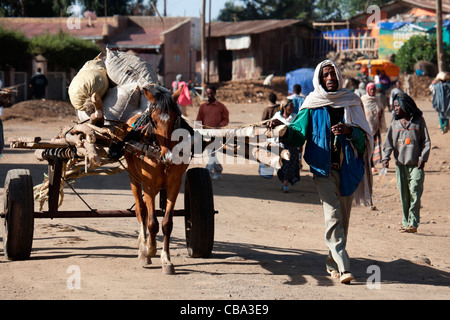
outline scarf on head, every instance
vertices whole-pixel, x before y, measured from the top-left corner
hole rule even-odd
[[[376,88],[376,87],[375,83],[371,82],[372,83],[367,84],[366,89],[367,94],[369,94],[369,90],[373,88],[377,89]]]
[[[403,92],[399,92],[394,96],[393,101],[397,100],[402,110],[411,117],[411,119],[416,119],[421,117],[423,113],[417,106],[415,102],[410,96]],[[394,119],[398,120],[398,118],[396,114]]]
[[[353,92],[343,87],[343,77],[337,65],[332,60],[325,60],[317,65],[314,74],[313,83],[314,91],[309,94],[302,105],[301,109],[311,109],[323,107],[344,108],[344,115],[345,123],[351,126],[357,126],[365,132],[366,140],[366,149],[364,155],[364,168],[365,172],[361,182],[354,194],[354,199],[357,204],[372,205],[372,187],[373,181],[370,162],[373,150],[373,140],[372,131],[367,121],[360,97]],[[338,81],[338,89],[334,92],[328,92],[322,87],[320,79],[322,68],[326,66],[332,66],[335,70]]]

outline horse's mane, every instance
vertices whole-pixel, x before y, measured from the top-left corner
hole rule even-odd
[[[167,89],[157,86],[153,88],[152,89],[152,94],[155,98],[154,103],[152,107],[160,110],[162,114],[166,114],[169,115],[171,110],[177,114],[177,115],[181,115],[181,111],[177,104],[173,99],[171,93]]]

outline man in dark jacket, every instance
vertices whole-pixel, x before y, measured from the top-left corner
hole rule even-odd
[[[37,68],[37,73],[32,76],[30,80],[29,84],[32,90],[32,94],[33,98],[37,99],[41,99],[45,98],[45,94],[46,86],[48,85],[48,81],[45,75],[42,74],[40,68]]]

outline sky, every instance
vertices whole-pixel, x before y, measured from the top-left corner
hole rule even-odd
[[[180,16],[200,17],[202,8],[203,0],[166,0],[166,4],[167,16],[173,17]],[[211,1],[211,19],[214,20],[218,17],[219,11],[225,7],[225,3],[230,0],[206,0],[206,21],[209,21],[209,4]],[[164,0],[157,0],[157,8],[160,14],[163,15],[164,9]]]

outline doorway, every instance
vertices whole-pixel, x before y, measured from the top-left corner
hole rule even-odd
[[[233,52],[230,50],[219,50],[218,55],[218,65],[219,81],[221,82],[226,81],[230,81],[232,78],[232,70],[233,56]]]

